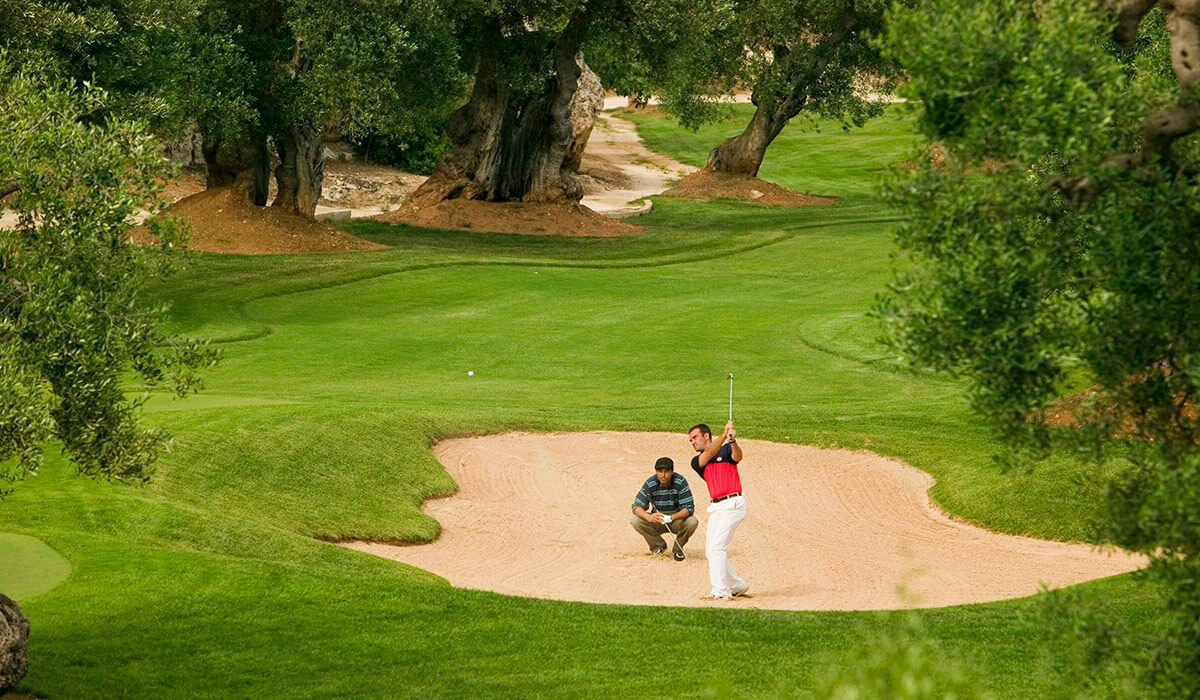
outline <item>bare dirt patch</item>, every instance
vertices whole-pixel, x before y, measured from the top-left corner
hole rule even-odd
[[[168,210],[191,223],[192,230],[188,248],[218,253],[259,254],[329,252],[382,249],[388,247],[358,238],[330,226],[303,218],[278,208],[254,206],[239,193],[229,188],[216,188],[200,191],[177,202]],[[138,243],[153,244],[154,240],[143,226],[139,226],[131,232],[132,239]]]
[[[1122,439],[1151,440],[1156,439],[1140,428],[1136,417],[1131,411],[1118,406],[1109,399],[1102,398],[1100,388],[1092,387],[1074,394],[1064,397],[1031,418],[1050,427],[1072,429],[1079,428],[1081,416],[1086,424],[1101,421],[1112,427],[1114,437]],[[1191,420],[1195,420],[1200,410],[1195,402],[1185,401],[1181,409],[1182,415]]]
[[[538,434],[516,433],[441,441],[432,450],[460,487],[456,496],[427,501],[422,509],[441,523],[443,532],[435,542],[421,547],[349,542],[345,546],[401,561],[438,574],[456,586],[524,596],[603,603],[686,606],[723,605],[772,609],[901,609],[993,601],[1036,594],[1042,585],[1055,588],[1144,567],[1144,558],[1123,551],[995,533],[945,516],[927,497],[933,477],[899,461],[875,454],[740,439],[747,456],[740,469],[750,513],[733,538],[729,559],[750,586],[751,599],[720,602],[700,600],[709,589],[704,544],[709,500],[703,481],[688,468],[692,454],[683,434],[595,432]],[[686,562],[648,554],[644,540],[630,527],[631,502],[659,456],[671,456],[694,492],[701,527],[686,547]]]
[[[798,206],[826,205],[835,203],[835,199],[796,192],[756,177],[733,175],[702,169],[686,177],[677,185],[667,190],[662,194],[693,199],[707,200],[714,199],[733,199],[768,205],[787,206],[793,207]]]
[[[163,188],[159,195],[160,200],[170,203],[174,203],[204,190],[206,186],[206,173],[203,166],[189,166],[181,169],[177,177],[163,181]]]
[[[404,208],[375,217],[389,223],[400,223],[426,228],[476,231],[497,233],[586,237],[611,237],[631,235],[641,232],[641,227],[607,217],[579,204],[494,203],[475,200],[456,199],[442,201],[436,205],[415,209]]]

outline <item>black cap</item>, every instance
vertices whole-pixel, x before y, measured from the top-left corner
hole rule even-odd
[[[674,470],[674,464],[672,459],[668,457],[660,457],[656,462],[654,467],[656,471],[663,470]]]

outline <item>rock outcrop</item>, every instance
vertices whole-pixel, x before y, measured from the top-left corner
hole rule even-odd
[[[0,593],[0,696],[12,689],[24,676],[28,667],[28,655],[27,648],[30,623],[13,600]]]
[[[577,60],[582,70],[576,91],[570,103],[570,118],[572,133],[563,168],[578,172],[584,151],[593,128],[604,103],[604,89],[598,76],[586,65],[581,54]]]

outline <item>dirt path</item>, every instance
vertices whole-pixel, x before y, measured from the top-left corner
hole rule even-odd
[[[703,483],[687,465],[692,457],[685,437],[674,433],[595,433],[509,434],[441,441],[432,450],[461,488],[456,496],[426,502],[425,511],[440,522],[444,532],[436,542],[418,547],[348,542],[348,547],[402,561],[439,574],[457,586],[525,596],[589,602],[689,606],[721,605],[806,610],[932,607],[1032,596],[1042,584],[1058,587],[1137,569],[1144,559],[1119,551],[1099,551],[1094,547],[999,534],[951,520],[930,503],[927,492],[934,479],[913,467],[875,454],[742,440],[747,457],[741,469],[750,514],[737,532],[730,550],[731,561],[751,587],[752,598],[720,604],[699,599],[709,590],[703,540],[708,499]],[[695,494],[702,527],[687,546],[687,562],[647,554],[644,541],[629,526],[631,501],[658,456],[672,456]]]
[[[616,218],[623,218],[648,211],[650,204],[630,204],[637,200],[663,192],[697,169],[646,148],[633,123],[606,111],[600,115],[589,139],[580,168],[586,191],[581,204],[597,212]],[[338,162],[329,165],[330,176],[317,214],[322,215],[337,211],[346,211],[352,217],[373,216],[395,208],[424,181],[424,177],[376,165]]]
[[[581,171],[585,184],[585,195],[580,204],[616,219],[647,212],[650,203],[635,205],[630,203],[664,191],[697,169],[645,148],[633,122],[614,116],[607,107],[597,121],[582,160]],[[326,163],[326,182],[317,211],[317,217],[354,218],[375,216],[397,208],[426,178],[396,169],[364,162],[331,160]],[[162,195],[166,201],[174,202],[202,191],[204,187],[202,170],[192,168],[170,183]],[[16,225],[16,213],[0,209],[0,229]],[[134,223],[141,223],[146,214],[140,212]]]
[[[630,205],[633,201],[664,192],[685,176],[698,169],[646,148],[633,123],[606,111],[600,115],[590,137],[581,162],[581,173],[597,182],[586,189],[581,203],[595,211],[611,216],[632,215],[648,209],[648,205]]]

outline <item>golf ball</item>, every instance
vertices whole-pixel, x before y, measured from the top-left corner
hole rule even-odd
[[[470,370],[467,372],[468,376],[473,376],[474,374],[474,372]]]

